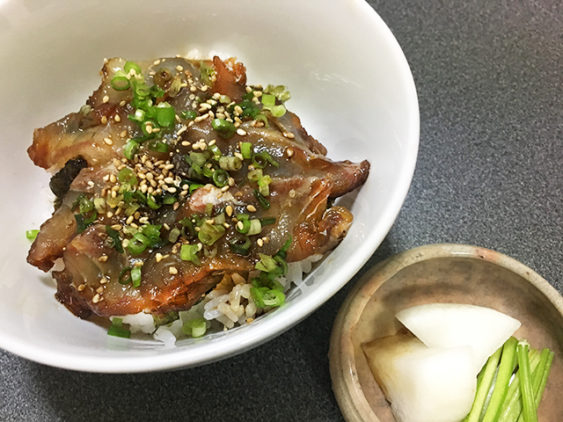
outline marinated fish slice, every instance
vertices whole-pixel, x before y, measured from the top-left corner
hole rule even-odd
[[[47,271],[59,257],[63,259],[65,269],[53,273],[58,285],[57,299],[79,317],[123,315],[144,312],[156,315],[187,309],[224,278],[236,273],[243,277],[265,275],[257,266],[266,257],[273,263],[272,257],[290,262],[327,252],[341,242],[352,222],[352,215],[346,208],[330,205],[332,200],[364,184],[369,172],[369,163],[335,162],[326,157],[326,148],[307,133],[296,115],[286,111],[277,98],[277,111],[260,102],[261,95],[273,97],[260,87],[247,87],[244,66],[233,59],[222,61],[216,56],[212,61],[192,61],[180,58],[162,59],[130,65],[122,59],[110,59],[102,68],[102,83],[81,110],[35,132],[29,155],[37,165],[52,170],[63,169],[52,180],[53,191],[61,198],[53,215],[45,224],[30,251],[27,261]],[[136,251],[130,247],[137,237],[147,240],[145,229],[158,239]],[[175,112],[171,121],[162,121],[154,114],[161,106]],[[192,257],[182,259],[180,251],[186,245],[197,248]],[[215,238],[204,242],[198,231],[215,230]],[[216,126],[217,122],[234,127],[228,136]],[[239,225],[251,222],[257,232],[240,231]],[[251,156],[242,157],[242,143],[251,151]],[[116,89],[116,81],[129,86],[125,89]],[[131,148],[132,137],[138,145]],[[134,270],[138,277],[132,284]]]

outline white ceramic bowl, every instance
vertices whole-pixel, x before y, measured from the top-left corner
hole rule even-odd
[[[192,366],[237,354],[280,334],[315,310],[347,282],[369,258],[389,230],[405,198],[415,166],[419,134],[419,115],[414,83],[406,59],[389,29],[372,9],[361,0],[255,1],[194,1],[176,0],[162,1],[150,8],[137,1],[125,0],[110,3],[98,0],[76,2],[0,0],[1,114],[2,131],[0,162],[4,179],[1,186],[3,231],[0,288],[0,347],[34,361],[65,368],[98,372],[138,372]],[[298,114],[307,130],[327,146],[331,158],[356,160],[368,159],[372,165],[370,177],[353,202],[354,224],[342,244],[288,297],[287,305],[246,326],[194,340],[181,340],[174,349],[165,349],[157,342],[118,339],[107,336],[103,328],[75,317],[54,299],[52,278],[24,262],[29,246],[24,230],[38,227],[52,212],[47,172],[34,166],[25,153],[32,139],[32,130],[78,109],[99,83],[98,73],[104,57],[121,56],[136,60],[197,51],[203,56],[215,51],[223,57],[236,56],[246,64],[250,83],[283,83],[290,87],[293,97],[288,106]]]

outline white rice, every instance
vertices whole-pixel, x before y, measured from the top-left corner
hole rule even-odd
[[[133,333],[138,332],[153,334],[154,339],[164,343],[165,347],[173,347],[177,339],[185,336],[182,329],[184,323],[192,319],[203,317],[207,322],[207,327],[227,330],[239,325],[251,322],[264,311],[258,308],[252,298],[250,291],[252,285],[237,274],[232,277],[235,284],[229,291],[221,290],[221,286],[210,292],[202,300],[187,311],[179,312],[179,318],[172,322],[158,327],[155,332],[155,326],[153,318],[150,314],[141,313],[122,317],[123,323],[129,324]],[[315,254],[301,261],[289,263],[287,275],[278,279],[286,293],[293,284],[298,286],[303,280],[303,275],[311,271],[313,264],[321,259],[323,255]]]

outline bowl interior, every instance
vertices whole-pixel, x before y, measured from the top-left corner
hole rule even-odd
[[[521,321],[523,326],[514,334],[518,338],[526,338],[534,348],[549,347],[555,354],[554,361],[539,413],[540,420],[557,420],[563,413],[563,404],[559,398],[563,382],[563,316],[543,292],[530,282],[528,277],[505,267],[476,256],[453,256],[427,259],[407,265],[396,272],[392,270],[379,279],[376,271],[364,279],[365,285],[349,307],[360,306],[355,313],[351,311],[348,328],[341,331],[341,344],[349,343],[347,364],[353,366],[357,376],[357,384],[350,386],[368,405],[370,410],[383,422],[394,421],[391,410],[370,370],[360,345],[374,339],[397,333],[402,325],[394,318],[397,312],[408,307],[428,303],[465,303],[489,307],[505,313]],[[366,292],[368,296],[361,297]]]
[[[107,6],[106,2],[93,0],[82,2],[8,0],[0,3],[0,58],[11,65],[0,68],[3,91],[0,116],[5,132],[0,143],[0,163],[7,181],[0,188],[6,201],[0,213],[8,223],[3,230],[0,311],[0,346],[15,353],[56,366],[93,371],[138,371],[198,364],[244,350],[285,330],[326,301],[365,263],[390,228],[405,197],[413,173],[418,144],[418,109],[413,81],[404,56],[388,28],[364,1],[283,1],[239,1],[235,4],[218,1],[166,1],[153,8],[128,0]],[[287,84],[293,97],[288,106],[300,116],[306,129],[327,146],[331,159],[369,160],[373,166],[369,179],[355,198],[347,198],[356,219],[346,239],[290,297],[286,306],[249,326],[196,341],[186,340],[173,350],[162,350],[155,342],[109,340],[102,328],[74,317],[55,301],[52,278],[25,264],[29,244],[24,235],[26,229],[37,228],[52,212],[48,173],[32,165],[25,151],[32,141],[32,131],[78,109],[99,83],[98,73],[104,57],[121,56],[135,60],[179,54],[206,57],[215,53],[224,57],[235,56],[246,64],[249,83]],[[357,45],[370,45],[360,50]]]

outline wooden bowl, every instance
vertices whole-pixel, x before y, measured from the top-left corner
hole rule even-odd
[[[523,264],[505,255],[486,249],[473,246],[449,244],[440,244],[419,247],[399,254],[375,266],[359,281],[342,306],[337,316],[332,332],[329,356],[333,389],[346,421],[394,421],[390,406],[373,376],[360,345],[383,336],[395,334],[402,325],[394,318],[397,312],[407,307],[428,303],[460,303],[480,305],[496,309],[520,320],[522,325],[514,336],[527,339],[534,348],[550,348],[555,354],[551,371],[539,411],[539,421],[563,421],[563,401],[561,397],[563,386],[563,298],[548,282]]]

